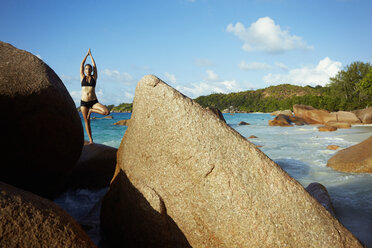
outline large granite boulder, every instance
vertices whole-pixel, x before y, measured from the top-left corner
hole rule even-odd
[[[315,200],[305,189],[255,146],[212,113],[152,75],[148,75],[141,79],[136,88],[131,123],[124,135],[118,153],[118,168],[109,190],[103,201],[101,216],[101,222],[104,234],[115,246],[130,247],[300,247],[361,247],[359,241]]]
[[[7,161],[0,164],[0,180],[43,196],[50,198],[59,193],[63,188],[66,180],[66,176],[79,158],[83,144],[83,131],[81,121],[72,99],[64,85],[54,71],[40,59],[26,51],[20,50],[6,43],[0,42],[0,105],[4,107],[2,111],[2,120],[0,124],[0,129],[4,131],[1,137],[2,145],[2,160]]]
[[[370,108],[362,109],[354,111],[353,112],[360,120],[363,124],[372,124],[372,107],[368,107]]]
[[[108,187],[112,178],[113,177],[116,165],[116,157],[117,149],[113,147],[108,146],[101,144],[94,143],[92,144],[85,144],[82,151],[81,155],[76,165],[69,176],[67,185],[68,189],[86,188],[87,189],[96,189],[106,187]]]
[[[328,121],[330,121],[329,116],[329,112],[325,110],[320,110],[316,109],[311,106],[297,104],[293,106],[293,112],[296,117],[299,117],[303,119],[306,123],[311,124],[323,124]]]
[[[40,197],[29,192],[24,191],[4,183],[0,182],[0,247],[79,247],[86,248],[95,246],[88,236],[81,227],[68,213],[51,201]]]
[[[372,136],[358,144],[339,151],[327,161],[327,166],[331,167],[336,170],[344,172],[363,173],[372,173]]]
[[[330,113],[328,118],[325,119],[325,123],[332,122],[348,123],[353,124],[361,124],[361,122],[359,118],[357,117],[355,113],[344,111],[339,111],[337,112],[332,112]]]

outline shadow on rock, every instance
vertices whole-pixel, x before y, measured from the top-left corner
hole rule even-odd
[[[147,188],[148,193],[152,196],[146,196],[152,198],[158,198],[157,206],[152,206],[138,189],[134,187],[124,172],[121,170],[112,183],[109,191],[104,198],[101,213],[101,220],[102,234],[105,241],[114,247],[191,247],[185,236],[171,217],[167,215],[165,204],[159,195],[152,188]]]

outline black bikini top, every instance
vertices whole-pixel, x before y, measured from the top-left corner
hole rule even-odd
[[[96,87],[94,86],[96,86],[96,82],[93,77],[91,77],[91,81],[90,83],[86,81],[86,77],[85,75],[81,83],[82,88],[84,86]]]

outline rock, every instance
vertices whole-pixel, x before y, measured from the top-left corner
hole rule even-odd
[[[291,110],[278,110],[280,111],[275,111],[270,114],[276,116],[277,116],[281,114],[284,115],[291,117],[293,116],[293,114]]]
[[[327,165],[338,171],[346,172],[359,173],[372,173],[372,136],[358,144],[345,149],[339,151],[332,157],[328,160]]]
[[[169,86],[152,74],[141,79],[136,88],[131,123],[124,135],[118,153],[118,169],[103,202],[101,214],[101,222],[103,233],[115,246],[132,247],[281,247],[287,246],[306,247],[361,247],[359,241],[333,217],[296,181],[292,178],[253,144],[201,106]]]
[[[338,150],[340,147],[337,145],[329,145],[328,144],[327,149],[332,150]]]
[[[113,124],[115,125],[121,125],[128,126],[130,121],[130,119],[126,120],[120,120],[117,122]]]
[[[113,147],[95,143],[84,145],[81,156],[76,165],[69,176],[68,185],[68,189],[75,189],[80,188],[95,189],[99,188],[108,187],[112,178],[114,174],[116,163],[116,157],[117,149]]]
[[[356,111],[352,111],[358,118],[363,124],[372,124],[372,107],[369,107],[369,108],[357,110]]]
[[[357,116],[354,113],[345,111],[337,111],[339,112],[334,112],[330,113],[328,118],[325,119],[325,123],[332,122],[346,123],[353,124],[360,124],[361,122]]]
[[[318,129],[320,132],[329,132],[336,131],[337,129],[336,127],[330,126],[319,126]]]
[[[255,138],[259,138],[257,136],[253,135],[252,135],[248,138],[250,139]]]
[[[217,108],[213,107],[207,107],[206,109],[211,111],[213,113],[221,120],[226,123],[226,121],[223,116],[222,112]]]
[[[0,42],[0,106],[6,106],[2,111],[2,119],[0,129],[4,131],[1,138],[3,143],[2,150],[2,160],[6,162],[0,164],[0,180],[31,192],[50,198],[60,193],[65,186],[66,176],[78,160],[83,146],[83,130],[81,120],[71,97],[61,80],[52,69],[37,57],[25,51],[17,49],[9,44]]]
[[[91,119],[97,120],[112,119],[113,119],[113,116],[108,115],[110,116],[100,117],[92,117]]]
[[[322,184],[315,182],[316,183],[312,183],[307,186],[306,189],[309,193],[312,196],[328,211],[332,214],[333,217],[336,217],[334,208],[327,190]]]
[[[243,121],[242,121],[237,124],[239,125],[249,125],[251,124]]]
[[[296,125],[300,126],[305,125],[307,125],[306,121],[303,119],[299,117],[294,116],[290,116],[289,119],[290,121]]]
[[[291,121],[289,117],[290,116],[283,115],[281,114],[277,116],[272,120],[269,120],[268,122],[269,126],[294,126],[291,123]]]
[[[351,128],[351,124],[350,123],[340,122],[328,122],[327,121],[326,126],[329,126],[337,128]]]
[[[311,124],[324,124],[326,118],[328,122],[329,120],[329,112],[325,110],[320,110],[316,109],[311,106],[303,105],[299,105],[297,104],[293,106],[293,112],[296,117],[299,117],[303,119],[306,123]]]
[[[0,247],[91,247],[96,247],[77,222],[66,212],[53,202],[28,192],[16,188],[7,184],[0,182]]]

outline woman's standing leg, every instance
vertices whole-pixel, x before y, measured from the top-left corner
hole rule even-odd
[[[91,112],[89,108],[84,106],[81,106],[81,110],[84,120],[85,125],[85,129],[87,133],[89,139],[89,143],[92,144],[93,142],[91,131],[90,120],[90,112]]]

